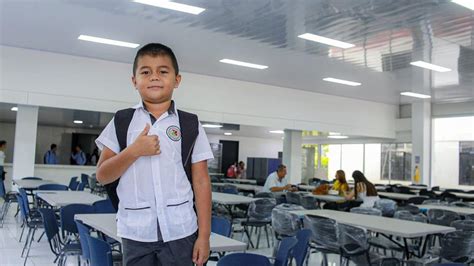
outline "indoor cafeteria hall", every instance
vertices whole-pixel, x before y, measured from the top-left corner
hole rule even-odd
[[[70,0],[0,0],[0,265],[58,266],[307,266],[311,265],[340,266],[370,265],[377,266],[474,265],[474,0]]]

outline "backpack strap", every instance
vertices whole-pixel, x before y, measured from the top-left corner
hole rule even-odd
[[[191,157],[194,147],[196,141],[199,133],[199,123],[197,115],[190,113],[184,111],[178,110],[178,114],[181,132],[181,146],[182,164],[188,179],[192,188],[192,174],[191,167],[192,163]]]
[[[127,146],[127,137],[128,129],[134,114],[135,109],[131,108],[127,108],[129,109],[118,110],[114,116],[114,123],[116,134],[120,149],[120,152],[124,150]],[[116,211],[118,211],[119,199],[116,190],[120,180],[119,177],[117,180],[109,184],[105,185],[106,191]]]

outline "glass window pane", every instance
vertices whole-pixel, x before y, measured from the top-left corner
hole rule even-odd
[[[345,172],[347,177],[349,177],[353,174],[351,173],[356,170],[363,171],[363,144],[343,144],[342,147],[342,168]],[[332,173],[333,175],[336,173]]]

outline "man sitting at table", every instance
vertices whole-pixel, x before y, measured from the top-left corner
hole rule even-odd
[[[292,187],[292,185],[288,183],[287,179],[285,177],[287,173],[286,165],[280,164],[275,172],[271,173],[267,178],[263,188],[261,192],[275,192],[292,191],[296,191],[297,189],[296,187]]]

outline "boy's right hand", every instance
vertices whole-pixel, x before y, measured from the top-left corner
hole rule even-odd
[[[134,155],[138,157],[143,156],[150,156],[157,155],[161,153],[158,136],[156,135],[148,135],[148,133],[150,129],[150,125],[148,124],[147,123],[144,129],[139,135],[131,146]]]

